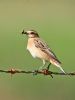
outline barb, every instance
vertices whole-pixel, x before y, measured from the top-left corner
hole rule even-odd
[[[0,73],[10,73],[11,75],[19,73],[28,74],[38,75],[37,74],[47,75],[51,76],[53,79],[53,75],[59,75],[70,76],[74,76],[75,74],[75,72],[68,73],[64,74],[66,73],[53,72],[46,69],[41,70],[29,71],[22,70],[14,69],[13,68],[9,70],[0,70]]]

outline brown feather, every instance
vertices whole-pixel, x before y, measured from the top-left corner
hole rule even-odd
[[[53,52],[44,41],[39,38],[35,38],[34,40],[35,46],[36,47],[38,48],[45,53],[50,57],[50,60],[58,62],[60,65],[61,63],[57,58],[55,54]]]

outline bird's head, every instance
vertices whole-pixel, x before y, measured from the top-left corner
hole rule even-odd
[[[22,34],[26,34],[29,38],[32,38],[39,37],[38,33],[34,30],[31,30],[27,31],[23,30],[22,33]]]

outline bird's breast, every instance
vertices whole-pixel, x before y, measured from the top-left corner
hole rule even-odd
[[[42,59],[49,60],[49,56],[45,53],[39,48],[36,47],[33,39],[30,39],[28,40],[27,49],[35,59],[36,57]]]
[[[36,53],[33,48],[31,48],[27,47],[27,49],[31,54],[35,59],[36,57]]]
[[[34,39],[30,39],[28,40],[27,49],[31,54],[35,59],[36,57],[36,53],[35,46],[33,40]]]

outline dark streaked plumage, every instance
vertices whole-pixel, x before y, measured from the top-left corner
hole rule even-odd
[[[49,56],[51,56],[49,57],[54,59],[61,64],[61,63],[57,58],[55,54],[53,52],[43,40],[38,38],[36,39],[35,37],[34,42],[36,47],[40,49]]]

